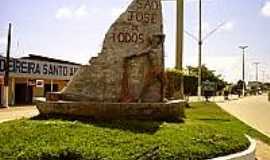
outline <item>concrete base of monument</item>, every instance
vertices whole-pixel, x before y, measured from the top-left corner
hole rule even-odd
[[[184,110],[186,105],[186,101],[180,100],[176,100],[165,103],[110,103],[88,102],[81,102],[59,101],[39,101],[35,101],[41,116],[42,115],[57,115],[85,117],[90,119],[97,120],[120,120],[124,119],[124,120],[128,119],[133,120],[144,120],[165,121],[183,121],[184,115]]]

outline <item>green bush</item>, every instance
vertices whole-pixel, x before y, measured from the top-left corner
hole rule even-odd
[[[196,95],[197,91],[198,81],[197,77],[193,76],[183,75],[181,72],[181,71],[174,69],[168,69],[166,72],[167,79],[166,92],[166,97],[170,99],[171,97],[178,98],[179,94],[180,94],[181,78],[183,78],[184,86],[184,94],[187,95]]]
[[[180,94],[181,78],[183,78],[184,86],[184,94],[189,96],[193,96],[197,95],[198,82],[197,73],[190,72],[189,75],[187,75],[183,74],[180,70],[174,69],[167,69],[166,72],[167,81],[166,86],[167,86],[166,93],[166,98],[170,99],[171,97],[178,98]],[[220,77],[222,77],[220,75],[216,76],[213,72],[213,71],[208,70],[205,66],[203,66],[202,71],[202,81],[206,81],[215,82],[217,85],[217,91],[220,91],[224,89],[226,85],[226,81],[225,83]],[[192,68],[195,69],[196,71],[196,68]]]

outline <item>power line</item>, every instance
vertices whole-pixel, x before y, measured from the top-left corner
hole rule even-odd
[[[191,33],[185,30],[184,29],[184,33],[191,38],[197,42],[198,41],[199,41],[197,37]]]
[[[228,23],[226,22],[224,22],[220,24],[215,28],[211,31],[206,34],[207,35],[203,37],[202,40],[203,41],[207,40],[209,37],[215,33],[220,29]],[[200,40],[196,37],[196,36],[189,32],[190,31],[185,30],[185,32],[184,30],[185,34],[197,42]]]
[[[224,22],[222,23],[215,28],[213,30],[206,34],[206,35],[203,39],[203,41],[207,39],[221,28],[228,23],[226,22]]]

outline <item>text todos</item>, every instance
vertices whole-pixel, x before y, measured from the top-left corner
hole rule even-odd
[[[113,42],[124,43],[143,43],[145,42],[145,38],[143,33],[140,33],[137,25],[136,27],[138,30],[134,30],[131,32],[125,32],[127,31],[122,32],[118,32],[112,33],[112,38]],[[146,24],[156,24],[157,14],[143,11],[133,11],[129,10],[128,12],[127,21],[130,22],[134,22]],[[149,10],[149,11],[156,10],[160,9],[160,1],[154,0],[138,0],[137,3],[137,5],[138,9]]]

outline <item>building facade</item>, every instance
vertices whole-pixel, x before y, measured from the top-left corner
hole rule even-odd
[[[80,64],[42,56],[30,54],[28,57],[16,58],[11,58],[9,64],[9,105],[15,105],[32,104],[33,98],[38,97],[45,97],[47,92],[57,92],[62,90],[66,86],[68,82],[80,67]],[[5,57],[0,57],[0,87],[1,85],[0,94],[1,98],[0,100],[0,104],[4,104],[4,82],[5,66],[4,68],[5,61]]]

